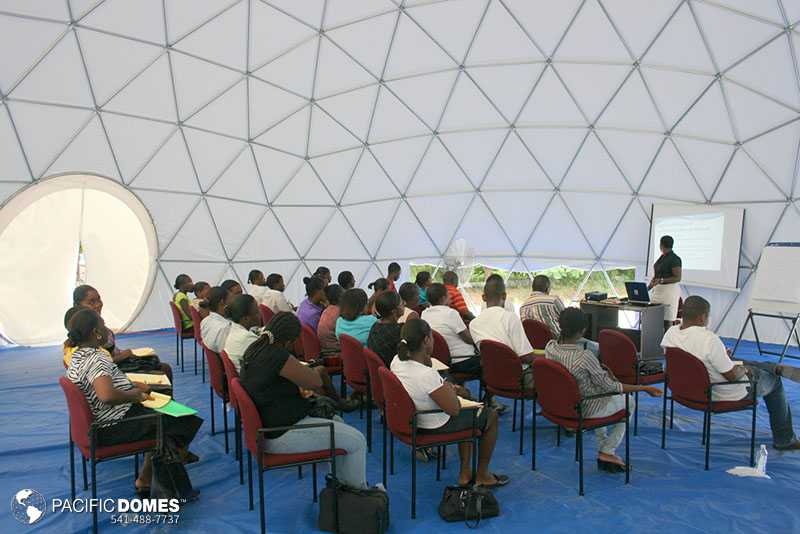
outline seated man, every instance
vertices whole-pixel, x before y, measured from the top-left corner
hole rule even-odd
[[[470,332],[458,312],[450,306],[449,295],[447,290],[443,284],[435,283],[428,288],[427,296],[431,306],[423,310],[421,318],[427,322],[431,328],[442,336],[448,345],[451,358],[450,369],[455,373],[463,373],[476,376],[480,376],[480,359],[477,355]]]
[[[513,350],[520,358],[525,368],[531,363],[534,357],[532,347],[525,333],[520,320],[514,313],[505,309],[506,291],[504,280],[498,275],[491,275],[486,281],[482,297],[487,307],[480,315],[471,322],[469,327],[472,338],[478,345],[485,340],[491,340],[504,344]],[[533,388],[533,375],[528,371],[524,376],[524,387]]]
[[[259,303],[268,307],[276,314],[283,311],[294,312],[295,308],[286,298],[284,294],[285,288],[285,284],[282,275],[275,273],[271,273],[266,279],[265,284],[266,286],[263,291],[260,298]]]
[[[559,322],[559,317],[565,306],[559,297],[550,295],[551,280],[545,275],[536,275],[533,281],[531,294],[519,310],[521,320],[533,319],[542,322],[548,326],[554,339],[558,340],[561,333]],[[590,350],[597,356],[599,352],[599,344],[582,336],[578,341],[578,345],[581,345]]]
[[[443,276],[443,282],[449,296],[450,301],[449,306],[459,312],[463,320],[467,323],[476,317],[474,316],[467,306],[463,296],[458,288],[459,282],[458,275],[452,271],[446,271]]]
[[[783,387],[781,376],[796,380],[800,370],[785,366],[768,363],[746,361],[744,365],[738,366],[733,363],[727,354],[724,344],[718,336],[706,328],[709,320],[710,306],[709,302],[700,296],[691,296],[683,302],[682,323],[671,327],[666,333],[662,342],[662,346],[682,349],[699,359],[706,367],[711,383],[730,382],[755,379],[757,383],[757,395],[763,397],[769,413],[774,448],[780,450],[800,450],[800,444],[793,430],[791,411]],[[745,399],[750,393],[750,385],[740,384],[731,384],[712,388],[712,401],[733,401]]]

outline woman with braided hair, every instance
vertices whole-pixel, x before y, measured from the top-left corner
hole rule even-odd
[[[332,420],[312,416],[313,404],[305,390],[322,394],[324,386],[320,371],[302,364],[292,355],[290,351],[301,332],[300,322],[294,314],[287,312],[277,313],[264,330],[263,335],[246,349],[241,366],[241,383],[257,407],[263,427],[277,427],[298,424],[328,423]],[[347,451],[347,455],[336,458],[337,477],[342,483],[355,488],[366,488],[366,440],[361,432],[343,422],[338,416],[333,416],[333,421],[336,447]],[[330,432],[327,427],[319,427],[266,433],[266,452],[282,454],[311,452],[325,447]]]

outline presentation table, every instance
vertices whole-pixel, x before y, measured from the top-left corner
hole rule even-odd
[[[638,306],[625,303],[619,303],[604,301],[584,301],[580,301],[580,308],[587,318],[589,326],[586,337],[597,342],[599,332],[604,329],[611,329],[621,331],[632,339],[642,360],[654,360],[663,358],[663,350],[660,345],[664,334],[664,318],[665,306],[661,304],[654,304],[647,306]],[[619,318],[620,312],[632,312],[639,315],[638,328],[621,328]]]

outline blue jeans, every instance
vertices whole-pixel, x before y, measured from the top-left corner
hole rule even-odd
[[[337,416],[333,420],[311,417],[305,417],[296,424],[308,424],[329,423],[334,422],[334,438],[336,448],[346,450],[348,455],[336,457],[336,475],[339,481],[348,486],[361,489],[367,488],[366,475],[366,456],[367,446],[365,437],[359,430],[346,424]],[[278,438],[267,440],[266,452],[279,454],[311,452],[326,448],[329,442],[329,429],[325,427],[290,430]]]
[[[773,444],[777,447],[784,447],[789,445],[797,439],[793,429],[791,410],[786,397],[781,378],[775,372],[775,363],[744,361],[744,363],[751,372],[757,384],[756,395],[764,398],[769,414],[771,428],[773,436]]]

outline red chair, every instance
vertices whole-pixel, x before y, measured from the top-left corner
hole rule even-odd
[[[363,350],[364,357],[367,365],[371,397],[373,401],[378,408],[381,416],[383,434],[382,479],[384,487],[387,487],[386,465],[387,455],[387,427],[385,419],[385,401],[382,386],[379,375],[379,369],[386,368],[385,362],[373,351],[365,347]]]
[[[176,335],[176,364],[180,364],[182,373],[184,370],[184,340],[194,338],[194,330],[183,330],[181,313],[174,301],[170,300],[169,305],[172,313]],[[197,353],[197,347],[195,344],[195,363],[196,365]]]
[[[400,380],[388,368],[380,368],[378,372],[381,382],[385,403],[386,423],[392,436],[390,450],[393,457],[393,437],[411,446],[412,477],[411,502],[411,516],[413,520],[416,516],[416,452],[421,449],[468,442],[472,444],[472,470],[476,472],[477,460],[477,439],[481,436],[481,432],[477,429],[477,408],[471,408],[474,414],[472,429],[446,434],[418,434],[417,419],[420,414],[441,413],[442,409],[418,411]],[[437,481],[440,480],[441,463],[437,460]]]
[[[273,310],[264,304],[260,304],[259,308],[261,315],[263,327],[264,326],[268,325],[271,320],[275,314]]]
[[[76,443],[81,454],[84,470],[84,489],[86,489],[86,460],[90,461],[91,467],[91,495],[93,500],[97,498],[96,464],[103,461],[134,455],[134,481],[138,476],[138,454],[156,451],[158,447],[158,440],[144,440],[108,446],[100,446],[97,442],[97,431],[99,427],[95,422],[88,402],[82,391],[67,378],[62,376],[58,379],[65,396],[69,415],[70,437],[69,445],[70,465],[71,498],[75,500],[75,480],[74,447]],[[159,414],[150,414],[127,418],[119,425],[151,418],[156,420],[157,430],[157,435],[161,434],[161,419]],[[92,510],[92,532],[96,533],[98,529],[97,507]]]
[[[341,334],[339,337],[341,348],[341,355],[343,366],[343,374],[345,382],[357,393],[366,394],[367,398],[367,435],[368,451],[371,452],[372,448],[372,431],[371,394],[369,386],[369,375],[367,365],[363,353],[364,347],[358,340],[346,334]],[[360,417],[363,418],[363,402],[360,409]]]
[[[451,354],[446,341],[442,335],[435,330],[431,330],[433,337],[434,344],[432,356],[446,365],[451,366]],[[448,374],[453,381],[460,384],[472,380],[481,380],[481,375],[479,374],[461,373],[449,371]]]
[[[234,428],[235,434],[235,456],[239,463],[240,485],[244,483],[243,476],[243,462],[241,432],[241,418],[239,408],[232,390],[231,383],[234,378],[239,378],[239,374],[234,364],[226,352],[223,350],[220,355],[224,370],[226,379],[229,403],[234,408],[235,420]]]
[[[549,326],[542,322],[534,319],[527,319],[522,321],[523,327],[527,337],[533,348],[537,350],[544,350],[547,344],[553,337],[551,332]]]
[[[195,343],[195,376],[197,373],[197,346],[203,347],[201,328],[202,319],[199,313],[195,308],[196,307],[190,305],[190,313],[193,323],[193,331]],[[202,375],[202,382],[205,383],[205,359],[201,357]]]
[[[342,375],[342,362],[340,358],[335,356],[328,356],[323,358],[321,355],[321,346],[319,338],[316,332],[308,325],[302,323],[301,328],[301,339],[305,361],[311,361],[322,358],[322,361],[329,376]],[[342,377],[340,394],[343,398],[345,395],[345,383]]]
[[[519,426],[520,430],[519,443],[519,454],[523,455],[524,439],[525,400],[529,399],[533,401],[533,411],[536,411],[536,390],[524,388],[524,374],[532,372],[531,369],[524,371],[519,356],[509,347],[501,343],[490,340],[484,340],[480,344],[484,386],[487,392],[497,396],[513,399],[515,401],[513,417],[516,421],[516,401],[520,400],[521,404]],[[535,458],[532,454],[532,469],[535,469]],[[532,439],[535,439],[535,425],[532,431]]]
[[[616,330],[605,329],[600,331],[598,338],[601,360],[612,372],[621,383],[632,385],[649,385],[663,383],[666,376],[663,372],[651,375],[642,375],[640,369],[642,361],[638,357],[635,345],[627,336]],[[638,435],[638,422],[639,394],[638,390],[635,394],[636,405],[634,411],[634,435]]]
[[[208,365],[209,377],[210,405],[211,417],[211,435],[215,436],[214,393],[222,400],[224,431],[225,453],[229,453],[228,431],[227,410],[226,408],[229,401],[228,386],[222,360],[219,354],[211,350],[204,346],[204,351]]]
[[[237,400],[240,411],[245,438],[245,444],[248,451],[248,477],[249,509],[253,510],[252,463],[252,456],[256,455],[259,481],[259,497],[260,527],[263,534],[266,530],[265,514],[264,481],[263,473],[268,470],[282,468],[307,465],[312,464],[313,494],[313,501],[317,502],[317,486],[316,467],[318,463],[331,463],[331,472],[335,478],[336,473],[335,456],[343,456],[348,453],[344,450],[335,448],[334,423],[307,424],[268,428],[264,428],[258,411],[254,403],[241,384],[238,378],[233,378],[231,382],[232,393]],[[274,454],[265,452],[266,444],[265,433],[275,431],[289,431],[306,428],[320,428],[325,426],[330,430],[329,448],[309,452],[292,454]]]
[[[628,420],[628,394],[625,394],[626,408],[608,417],[596,418],[585,418],[583,414],[583,406],[586,401],[621,394],[617,391],[584,397],[581,394],[575,379],[565,367],[556,361],[538,357],[533,363],[534,373],[536,378],[538,401],[542,409],[541,414],[551,422],[575,432],[579,466],[579,495],[584,496],[583,467],[583,432],[624,422],[625,426],[625,444],[626,484],[630,483],[630,467]],[[537,423],[534,414],[533,428]]]
[[[665,449],[666,427],[666,405],[668,396],[667,389],[671,392],[669,398],[672,403],[676,402],[690,409],[704,412],[703,436],[702,441],[705,445],[705,470],[709,469],[711,423],[712,414],[726,413],[749,410],[752,412],[752,418],[750,452],[750,466],[754,465],[754,457],[757,399],[756,394],[757,384],[752,381],[751,392],[745,399],[734,401],[712,401],[712,388],[722,385],[739,384],[751,385],[750,381],[746,380],[731,382],[711,383],[706,367],[699,359],[689,353],[677,348],[666,348],[666,370],[664,399],[662,411],[662,440],[661,447]],[[670,411],[670,426],[672,426],[673,410]]]

